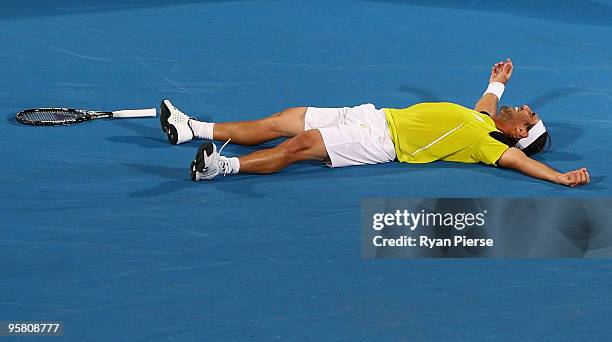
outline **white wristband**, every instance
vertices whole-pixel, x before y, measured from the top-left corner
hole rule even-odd
[[[483,95],[489,93],[493,94],[500,100],[502,96],[505,89],[505,85],[503,83],[499,82],[493,82],[488,85],[488,87],[486,91],[485,91]]]

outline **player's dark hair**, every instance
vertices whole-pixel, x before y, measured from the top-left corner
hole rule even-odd
[[[539,136],[536,140],[523,150],[524,153],[528,156],[532,156],[544,150],[545,148],[550,147],[551,143],[551,139],[549,134],[548,132],[544,132],[541,136]]]

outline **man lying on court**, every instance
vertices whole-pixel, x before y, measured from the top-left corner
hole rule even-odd
[[[391,162],[395,160],[408,163],[427,163],[439,160],[467,163],[480,163],[514,169],[533,177],[572,187],[588,183],[590,178],[586,168],[560,173],[529,157],[542,150],[550,140],[542,120],[526,105],[516,107],[502,106],[498,112],[498,102],[513,72],[513,63],[508,59],[492,66],[488,88],[473,109],[450,103],[420,103],[404,109],[377,109],[371,104],[340,108],[295,107],[286,109],[269,117],[252,121],[221,123],[202,122],[186,116],[167,100],[161,102],[161,125],[171,144],[181,144],[195,138],[223,141],[246,145],[258,144],[282,137],[290,138],[277,146],[238,157],[228,158],[220,154],[224,146],[218,152],[213,142],[206,142],[201,145],[190,167],[191,177],[195,181],[211,179],[219,174],[253,173],[262,174],[274,173],[293,163],[305,160],[321,160],[334,167]]]

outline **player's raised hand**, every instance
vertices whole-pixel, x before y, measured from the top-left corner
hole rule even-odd
[[[502,61],[497,63],[492,67],[490,79],[489,83],[496,82],[500,82],[506,84],[510,79],[512,75],[513,67],[512,61],[508,58],[506,61]]]
[[[577,170],[572,171],[559,175],[557,179],[559,184],[568,185],[566,186],[574,187],[580,185],[586,184],[590,182],[590,176],[586,168],[582,168]]]

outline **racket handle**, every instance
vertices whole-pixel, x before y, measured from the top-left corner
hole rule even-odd
[[[155,117],[156,115],[156,109],[154,108],[150,108],[148,109],[126,110],[114,111],[113,113],[113,117],[118,118],[124,118],[145,117]]]

